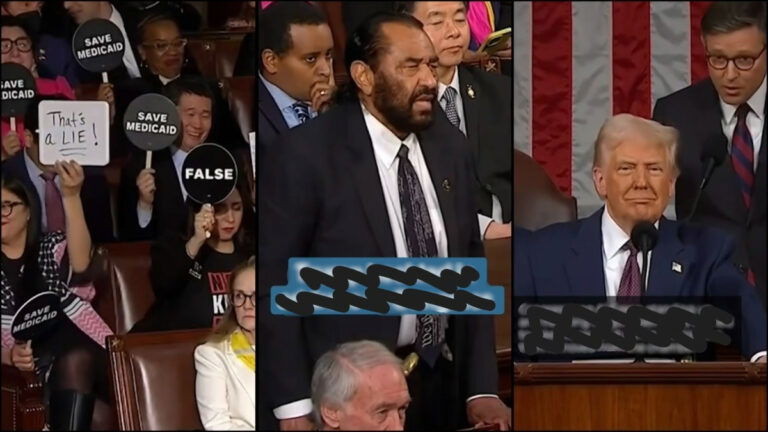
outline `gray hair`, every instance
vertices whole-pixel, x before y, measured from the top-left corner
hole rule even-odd
[[[678,131],[674,128],[665,126],[657,122],[629,114],[623,113],[611,117],[604,123],[599,132],[594,147],[593,167],[601,166],[606,154],[614,149],[631,132],[640,134],[665,147],[674,178],[679,174],[677,163]]]
[[[342,344],[321,356],[315,364],[311,385],[314,421],[317,427],[322,428],[323,422],[321,414],[321,406],[326,405],[340,407],[347,403],[357,391],[362,370],[385,364],[390,364],[400,369],[403,362],[381,343],[368,340],[361,340]]]
[[[701,25],[702,35],[711,35],[729,33],[755,25],[765,37],[766,31],[766,9],[764,1],[719,1],[712,4],[702,18]]]

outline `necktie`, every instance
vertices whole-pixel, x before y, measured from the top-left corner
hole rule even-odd
[[[754,155],[752,138],[746,122],[747,116],[750,111],[750,107],[746,103],[739,106],[736,112],[737,122],[732,139],[731,150],[731,161],[738,178],[741,195],[747,209],[749,210],[751,203],[752,186],[754,181],[754,173],[753,169]]]
[[[642,295],[641,288],[641,277],[639,265],[637,261],[637,257],[638,251],[630,241],[628,241],[625,247],[629,249],[630,253],[624,268],[618,291],[618,297],[640,297]],[[625,302],[632,302],[633,299],[624,298]]]
[[[456,98],[457,94],[456,90],[452,87],[447,87],[444,93],[442,98],[445,102],[445,112],[449,120],[452,124],[458,128],[460,127],[460,119],[457,111],[456,102]]]
[[[294,112],[300,124],[306,123],[305,122],[310,119],[309,107],[306,103],[302,102],[296,102],[291,106]]]
[[[437,257],[437,247],[425,197],[416,172],[408,157],[408,147],[402,144],[398,152],[399,163],[398,172],[398,189],[408,252],[410,257]],[[418,315],[416,343],[415,350],[420,357],[425,360],[430,367],[434,366],[440,353],[440,349],[444,340],[444,331],[440,317],[436,315]]]
[[[47,232],[60,231],[65,231],[65,218],[61,194],[55,183],[56,173],[45,172],[39,175],[45,182],[45,204],[46,210]]]

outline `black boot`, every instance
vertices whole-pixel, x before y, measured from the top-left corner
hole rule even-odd
[[[50,419],[49,423],[52,430],[69,431],[89,431],[91,427],[95,398],[94,394],[87,394],[79,393],[73,390],[59,390],[51,393],[50,406]]]

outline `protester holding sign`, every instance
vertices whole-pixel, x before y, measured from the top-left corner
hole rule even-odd
[[[151,247],[152,264],[150,274],[156,301],[146,316],[135,325],[131,332],[138,332],[206,328],[214,328],[226,310],[230,271],[256,252],[253,242],[255,217],[251,210],[252,206],[245,177],[240,177],[235,188],[224,201],[217,204],[193,204],[189,211],[186,233],[181,235],[177,233],[166,234]],[[210,238],[206,238],[206,232],[210,232]]]
[[[2,16],[2,63],[17,63],[27,68],[35,79],[37,94],[45,96],[54,95],[59,95],[71,100],[75,100],[75,93],[66,79],[60,76],[53,79],[39,77],[34,47],[30,37],[18,19],[11,16]],[[23,121],[17,121],[16,132],[11,131],[10,123],[7,118],[3,118],[0,128],[0,136],[2,136],[2,159],[4,160],[16,153],[25,146],[24,129]],[[99,88],[97,99],[108,102],[112,113],[114,111],[115,96],[110,84],[102,84]]]
[[[2,270],[0,304],[2,316],[2,362],[26,370],[35,367],[44,384],[50,391],[49,423],[52,430],[83,430],[90,426],[103,428],[112,423],[112,411],[107,404],[109,399],[106,368],[105,338],[113,333],[89,303],[95,295],[92,284],[87,283],[86,273],[91,263],[91,238],[85,223],[80,193],[84,179],[83,169],[75,163],[57,161],[56,172],[61,178],[61,192],[64,212],[66,217],[66,232],[58,231],[39,236],[37,201],[20,180],[3,175],[2,184]],[[61,308],[68,319],[61,319],[60,324],[48,332],[28,341],[16,341],[12,335],[10,323],[18,308],[34,295],[48,290],[59,296]],[[39,359],[31,363],[30,356]]]
[[[28,189],[34,192],[33,196],[37,200],[40,213],[41,228],[43,233],[63,229],[64,220],[62,211],[61,184],[62,178],[56,174],[54,165],[43,165],[40,160],[40,149],[38,135],[29,131],[38,129],[39,97],[31,103],[24,120],[28,128],[24,133],[27,146],[25,150],[3,162],[3,172],[22,181]],[[102,167],[84,167],[85,177],[80,195],[82,200],[87,226],[94,242],[100,244],[114,241],[109,190]],[[46,98],[46,100],[57,100],[62,98]]]

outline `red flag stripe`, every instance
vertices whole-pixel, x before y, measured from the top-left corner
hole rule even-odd
[[[691,66],[691,82],[694,83],[699,81],[708,77],[708,69],[705,55],[705,51],[700,39],[701,33],[701,20],[706,11],[709,7],[712,1],[689,1],[690,9],[690,22]]]
[[[572,15],[570,2],[532,2],[532,128],[532,157],[540,163],[553,181],[563,193],[570,195],[572,182],[572,139]]]
[[[613,2],[613,9],[613,110],[614,114],[627,112],[640,117],[651,118],[651,69],[650,2],[632,2]]]

